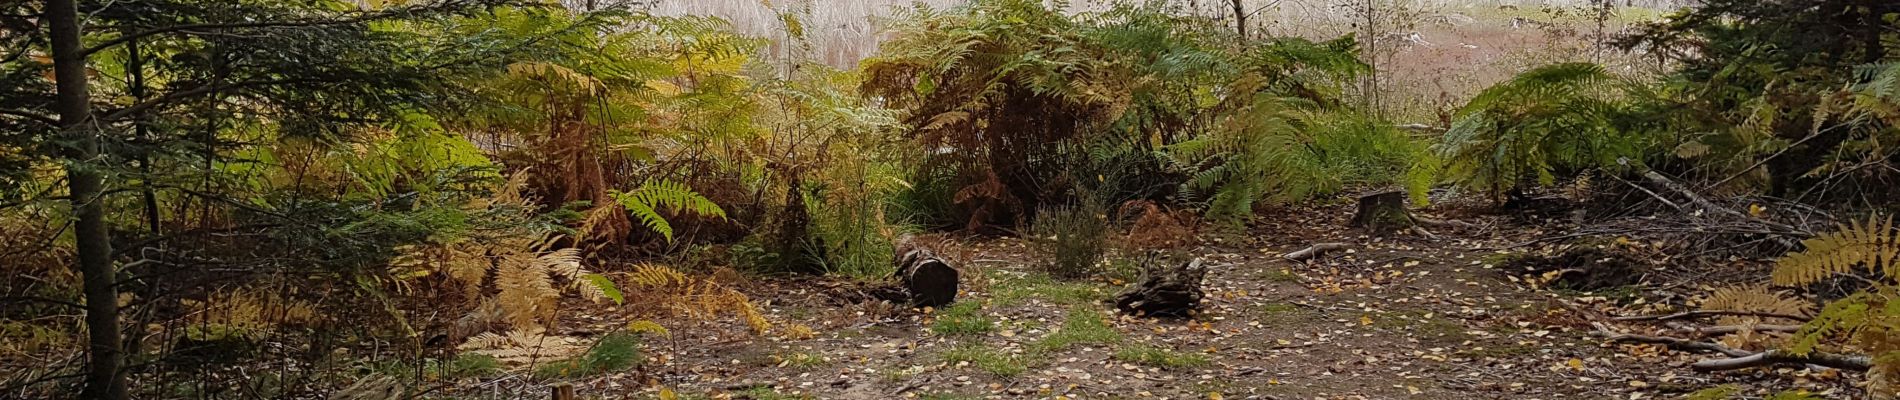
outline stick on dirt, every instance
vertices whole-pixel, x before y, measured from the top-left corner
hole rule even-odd
[[[1289,261],[1302,261],[1314,258],[1327,252],[1345,249],[1351,247],[1350,243],[1330,242],[1323,242],[1314,244],[1304,249],[1288,253],[1282,256]]]
[[[1871,368],[1872,361],[1871,357],[1864,355],[1836,354],[1815,352],[1804,356],[1796,355],[1780,350],[1768,350],[1768,351],[1732,358],[1700,361],[1692,364],[1691,368],[1700,371],[1722,371],[1780,364],[1808,364],[1855,371],[1865,371]]]
[[[1780,318],[1798,321],[1809,321],[1808,317],[1796,315],[1760,312],[1720,310],[1697,310],[1663,315],[1633,316],[1615,317],[1615,321],[1662,321],[1707,316],[1749,316],[1771,318]]]

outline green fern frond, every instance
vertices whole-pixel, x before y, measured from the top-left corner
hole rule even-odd
[[[590,298],[603,298],[610,299],[616,304],[624,304],[625,299],[623,294],[611,280],[601,274],[588,273],[581,276],[576,282]]]
[[[1828,303],[1814,319],[1808,322],[1796,333],[1788,350],[1795,354],[1806,354],[1812,351],[1823,342],[1839,337],[1844,333],[1853,332],[1867,325],[1870,320],[1875,317],[1873,307],[1870,302],[1874,300],[1870,293],[1862,291],[1841,299]]]
[[[683,184],[663,180],[655,182],[648,182],[632,192],[613,191],[609,194],[620,204],[641,221],[643,225],[661,234],[668,240],[672,240],[674,232],[670,224],[659,212],[659,207],[669,207],[679,211],[721,218],[726,218],[725,211],[715,203]]]
[[[1436,148],[1438,155],[1445,159],[1445,174],[1458,184],[1488,190],[1495,196],[1507,189],[1521,188],[1531,182],[1543,185],[1554,184],[1558,170],[1621,169],[1618,159],[1640,159],[1648,143],[1644,137],[1626,134],[1615,124],[1627,106],[1618,93],[1623,85],[1599,65],[1586,63],[1564,63],[1537,68],[1486,89],[1464,106]]]

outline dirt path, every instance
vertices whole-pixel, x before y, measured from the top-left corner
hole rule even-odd
[[[1730,384],[1742,395],[1811,385],[1817,391],[1839,386],[1823,375],[1803,370],[1700,374],[1685,367],[1699,357],[1648,345],[1605,344],[1586,320],[1559,303],[1611,306],[1603,296],[1530,290],[1496,270],[1497,249],[1541,233],[1528,229],[1513,237],[1492,237],[1483,232],[1439,232],[1439,237],[1372,240],[1341,229],[1347,210],[1334,208],[1297,212],[1320,217],[1263,224],[1247,229],[1251,236],[1209,240],[1192,253],[1212,260],[1205,313],[1188,320],[1157,320],[1120,316],[1104,301],[1119,287],[1110,282],[1059,282],[1037,276],[1027,246],[1016,240],[975,243],[977,280],[958,306],[928,312],[883,309],[871,304],[839,305],[812,282],[754,282],[754,300],[766,302],[771,320],[812,328],[812,338],[756,338],[695,332],[738,332],[710,326],[674,330],[675,340],[651,344],[653,360],[635,379],[625,374],[583,382],[591,391],[617,398],[646,379],[685,393],[710,397],[864,399],[907,397],[929,398],[1424,399],[1677,398],[1688,392]],[[1278,256],[1317,241],[1353,242],[1357,247],[1310,263],[1292,263]]]

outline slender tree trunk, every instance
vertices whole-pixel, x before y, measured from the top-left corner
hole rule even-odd
[[[1236,28],[1238,34],[1243,40],[1248,38],[1247,22],[1246,21],[1248,17],[1243,4],[1243,0],[1229,0],[1235,16]]]
[[[1364,107],[1376,117],[1383,117],[1379,79],[1379,72],[1381,67],[1379,42],[1381,34],[1379,24],[1380,20],[1376,0],[1363,0],[1363,15],[1364,19],[1362,27],[1365,61],[1368,66],[1367,75],[1362,86]]]
[[[47,0],[45,14],[49,29],[56,82],[56,104],[62,132],[72,145],[67,167],[70,203],[76,219],[74,227],[79,273],[82,278],[86,309],[85,319],[89,335],[90,363],[81,398],[116,400],[126,398],[126,390],[120,370],[122,356],[118,317],[116,279],[102,201],[104,177],[99,165],[100,148],[99,131],[90,108],[87,56],[83,51],[76,0]]]
[[[160,220],[160,211],[154,188],[151,152],[155,145],[149,132],[148,121],[141,117],[135,121],[135,135],[142,148],[138,150],[138,161],[141,174],[141,195],[148,232],[154,237],[162,236]],[[144,76],[144,59],[138,39],[128,43],[128,58],[126,62],[130,77],[130,93],[136,102],[144,102],[146,87]]]

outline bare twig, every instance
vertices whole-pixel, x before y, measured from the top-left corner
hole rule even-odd
[[[1304,261],[1318,256],[1326,252],[1345,249],[1352,245],[1348,243],[1332,242],[1326,242],[1324,243],[1316,243],[1307,248],[1285,254],[1283,257],[1290,261]]]
[[[1607,331],[1602,332],[1611,342],[1628,342],[1662,344],[1676,350],[1693,351],[1706,351],[1719,353],[1733,357],[1744,357],[1754,354],[1747,351],[1730,348],[1716,343],[1695,341],[1677,338],[1632,334],[1618,334]]]
[[[1633,182],[1611,175],[1614,178],[1618,181],[1638,190],[1658,200],[1674,209],[1681,210],[1682,206],[1659,194]]]
[[[1680,332],[1703,335],[1720,335],[1729,334],[1747,331],[1756,332],[1798,332],[1802,325],[1782,325],[1764,324],[1762,325],[1733,325],[1702,327],[1677,327],[1676,330]]]

